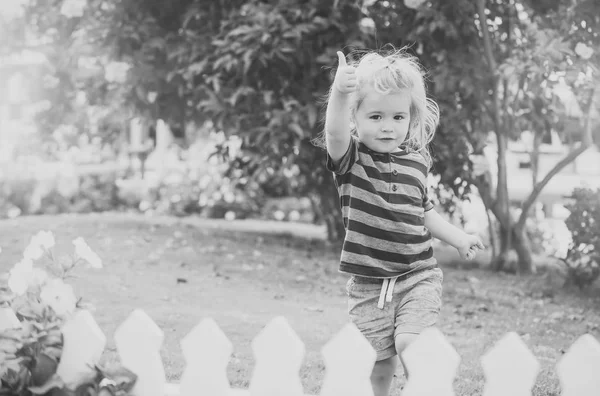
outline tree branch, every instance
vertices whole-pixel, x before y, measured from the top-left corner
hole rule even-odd
[[[487,23],[485,13],[485,6],[486,0],[477,0],[477,4],[478,16],[480,22],[480,26],[483,38],[484,46],[484,51],[490,67],[491,71],[495,74],[497,68],[496,61],[493,54],[492,48],[491,41],[487,27]]]
[[[536,184],[528,197],[522,205],[522,210],[516,227],[520,228],[524,226],[530,209],[537,199],[543,189],[555,175],[559,173],[562,169],[572,162],[592,145],[591,118],[591,114],[593,106],[593,99],[595,92],[595,88],[593,88],[590,97],[590,103],[587,110],[583,137],[581,142],[578,147],[570,152],[551,169],[540,182]]]

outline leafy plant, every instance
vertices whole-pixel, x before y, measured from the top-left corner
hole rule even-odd
[[[566,207],[571,212],[566,221],[566,225],[572,235],[572,244],[566,256],[563,260],[567,264],[570,280],[579,287],[583,288],[590,285],[600,277],[600,189],[595,191],[587,188],[576,188],[572,195],[574,201]]]
[[[41,231],[33,237],[24,251],[22,259],[7,273],[0,280],[0,367],[0,396],[27,396],[47,394],[51,392],[53,396],[80,394],[95,395],[104,392],[114,395],[127,393],[135,383],[136,375],[120,367],[113,370],[107,370],[98,366],[90,368],[89,372],[79,376],[75,382],[66,384],[57,373],[61,359],[64,344],[62,328],[75,312],[86,307],[76,296],[71,285],[65,282],[74,269],[85,263],[92,268],[102,268],[102,261],[80,236],[74,240],[74,254],[69,257],[55,258],[53,251],[55,241],[52,232]]]

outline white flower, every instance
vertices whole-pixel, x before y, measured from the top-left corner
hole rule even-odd
[[[124,62],[111,62],[106,66],[105,71],[105,79],[110,82],[121,83],[125,82],[127,76],[127,72],[128,72],[131,66]]]
[[[580,42],[576,44],[575,49],[575,53],[581,57],[581,58],[586,60],[590,58],[593,54],[594,50],[590,47],[589,47],[584,43]]]
[[[49,250],[51,248],[55,245],[55,240],[52,231],[40,231],[32,237],[30,243],[26,248],[24,252],[24,258],[31,260],[36,260],[42,257],[45,250]]]
[[[10,271],[8,281],[8,285],[11,291],[19,295],[23,295],[27,290],[32,283],[34,275],[33,268],[33,263],[30,259],[24,258],[13,267]]]
[[[23,255],[25,259],[30,260],[36,260],[42,257],[42,256],[44,252],[42,248],[38,242],[33,236],[29,244],[25,249]]]
[[[74,17],[80,17],[83,15],[86,4],[86,0],[65,0],[62,5],[60,10],[61,14],[69,18]]]
[[[40,268],[33,268],[33,272],[32,274],[30,286],[41,286],[46,282],[49,277],[46,271]]]
[[[404,0],[404,2],[405,6],[412,9],[416,9],[420,6],[426,1],[424,0]]]
[[[53,233],[50,231],[39,231],[37,235],[40,245],[47,250],[55,246],[55,241]]]
[[[98,255],[91,249],[82,237],[79,237],[72,241],[75,247],[75,252],[77,256],[83,259],[89,263],[92,268],[102,268],[102,261]]]
[[[42,303],[52,308],[53,311],[59,316],[64,316],[73,313],[76,307],[76,303],[77,301],[72,286],[68,284],[64,283],[62,279],[56,278],[47,282],[42,289],[40,293],[40,298]]]

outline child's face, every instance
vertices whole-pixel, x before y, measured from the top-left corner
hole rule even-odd
[[[387,94],[381,94],[372,89],[368,89],[364,98],[357,109],[355,114],[354,119],[359,140],[372,150],[377,152],[386,153],[396,151],[406,138],[410,124],[410,113],[411,97],[408,90]]]

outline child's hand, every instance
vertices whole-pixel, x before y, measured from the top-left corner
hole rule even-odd
[[[357,81],[355,69],[353,66],[349,66],[346,61],[344,54],[340,51],[337,52],[338,58],[338,68],[334,80],[334,86],[338,91],[342,93],[347,94],[351,93],[355,91],[357,87]]]
[[[476,254],[478,250],[482,250],[485,248],[480,238],[474,235],[466,234],[465,235],[462,242],[457,248],[461,258],[469,261],[475,258]]]

